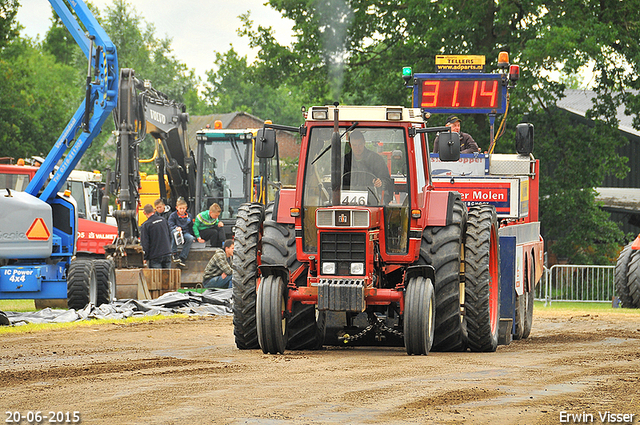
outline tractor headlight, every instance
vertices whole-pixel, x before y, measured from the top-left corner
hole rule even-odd
[[[322,274],[327,275],[331,275],[335,274],[336,270],[336,264],[333,262],[323,262],[322,267]]]
[[[358,262],[353,262],[355,263],[351,263],[350,268],[351,275],[364,275],[364,263]]]

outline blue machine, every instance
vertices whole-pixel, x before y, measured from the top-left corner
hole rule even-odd
[[[52,6],[85,54],[89,62],[85,98],[55,144],[24,192],[18,192],[2,189],[0,200],[0,299],[67,299],[70,308],[83,308],[89,301],[97,305],[112,300],[115,290],[114,266],[111,260],[73,260],[76,250],[78,215],[75,201],[70,194],[59,192],[82,156],[100,131],[103,124],[117,103],[118,83],[119,75],[116,48],[82,0],[70,2],[79,22],[63,0],[50,0]]]

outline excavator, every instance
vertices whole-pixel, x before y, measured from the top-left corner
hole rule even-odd
[[[186,142],[187,123],[189,118],[184,105],[173,100],[163,93],[153,88],[149,81],[138,79],[133,69],[123,68],[120,73],[119,95],[118,102],[113,114],[117,141],[117,161],[114,172],[107,176],[109,191],[116,194],[116,201],[119,207],[114,213],[118,226],[118,237],[113,244],[104,248],[114,259],[118,268],[142,267],[144,254],[139,241],[138,219],[141,195],[139,191],[141,187],[139,145],[149,133],[157,142],[157,150],[163,153],[156,155],[155,161],[158,178],[158,196],[174,207],[179,196],[185,199],[189,205],[195,205],[196,167],[194,156]],[[170,192],[166,190],[165,181],[169,182]]]

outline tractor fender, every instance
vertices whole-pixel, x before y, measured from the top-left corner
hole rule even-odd
[[[258,268],[260,272],[262,278],[269,276],[278,276],[282,278],[283,282],[289,282],[289,272],[287,268],[283,265],[259,265]]]
[[[435,268],[430,265],[413,265],[406,268],[405,274],[404,281],[409,282],[411,278],[418,276],[426,278],[431,279],[432,282],[435,282]]]

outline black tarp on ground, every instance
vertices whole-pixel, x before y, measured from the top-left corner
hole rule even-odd
[[[98,307],[89,304],[84,309],[77,311],[73,309],[65,310],[56,310],[48,308],[34,312],[0,312],[0,325],[23,325],[29,323],[59,323],[95,319],[122,319],[130,317],[135,317],[159,315],[185,314],[190,315],[232,315],[232,289],[219,289],[215,290],[208,290],[202,293],[190,292],[183,293],[177,292],[167,293],[154,300],[117,300],[110,304],[104,304]]]

